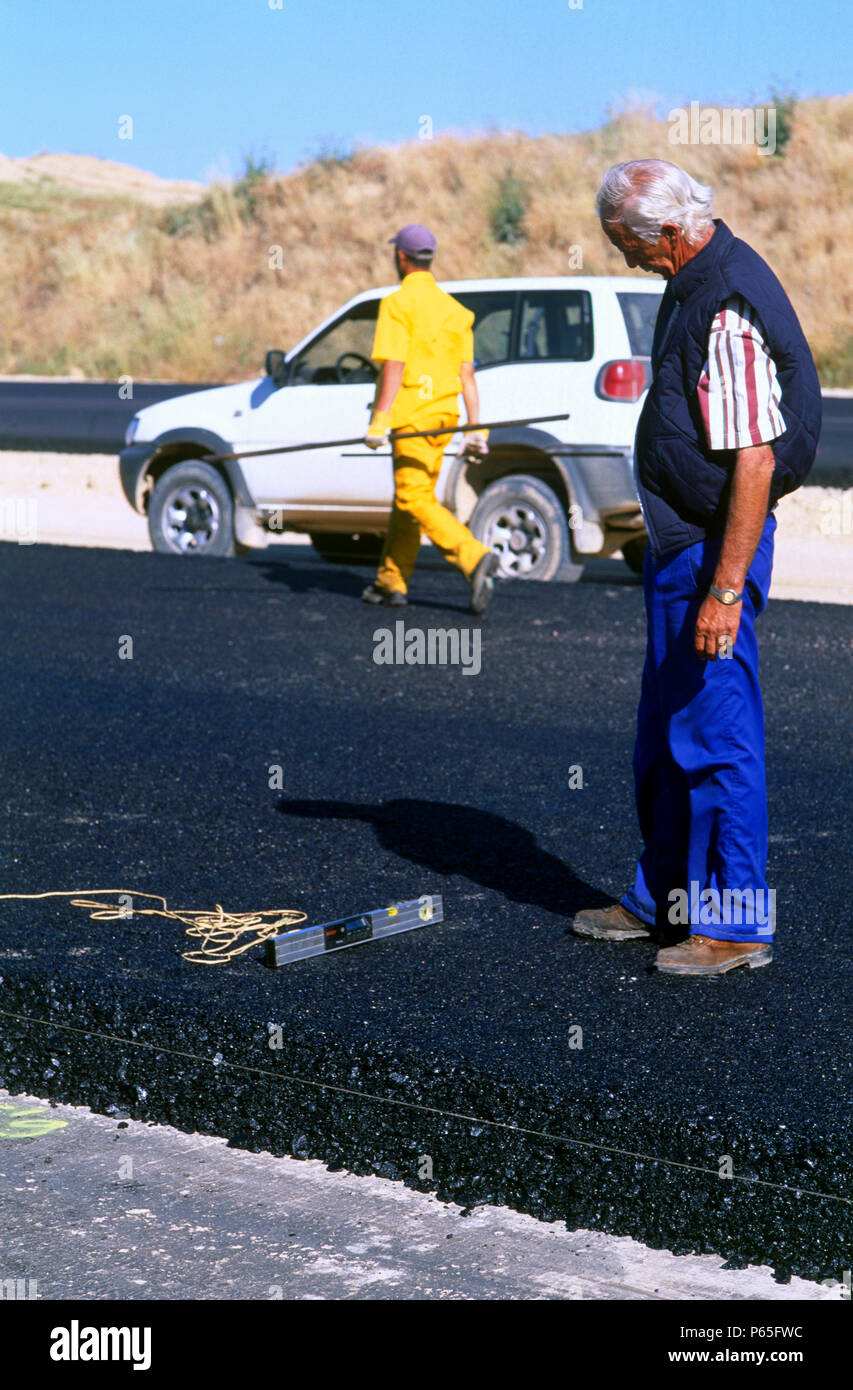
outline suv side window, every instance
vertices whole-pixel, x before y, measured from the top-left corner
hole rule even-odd
[[[479,368],[506,362],[510,359],[513,312],[516,295],[512,292],[502,292],[460,293],[453,296],[476,315],[473,329],[474,337],[475,366]]]
[[[321,335],[310,342],[292,362],[289,384],[342,384],[373,383],[377,376],[375,365],[369,364],[380,300],[376,298],[358,303],[343,317],[334,323]],[[360,364],[352,358],[343,363],[340,371],[335,367],[338,361],[345,353],[354,353],[367,360],[368,365]]]
[[[590,293],[586,290],[546,291],[529,291],[521,296],[518,355],[520,360],[550,360],[587,361],[593,357],[593,331]]]

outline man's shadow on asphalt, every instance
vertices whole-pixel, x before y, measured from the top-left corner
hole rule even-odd
[[[513,901],[534,906],[566,918],[582,908],[602,906],[612,900],[577,877],[563,861],[539,847],[533,833],[497,814],[469,806],[405,798],[374,804],[364,804],[333,800],[279,800],[278,809],[282,814],[314,820],[332,819],[370,824],[381,846],[400,857],[441,875],[460,875]]]
[[[344,595],[360,601],[362,590],[376,578],[376,566],[337,567],[310,560],[300,564],[287,561],[250,560],[251,567],[259,569],[269,582],[285,587],[293,594],[317,592]],[[458,598],[451,596],[431,599],[427,596],[410,598],[406,609],[393,609],[378,605],[368,609],[375,616],[384,617],[386,622],[405,617],[405,613],[420,610],[438,610],[464,613],[470,618],[470,597],[467,585],[458,580]]]
[[[298,594],[314,592],[336,593],[358,598],[362,590],[374,575],[375,570],[335,567],[309,558],[307,562],[295,563],[285,560],[276,561],[249,559],[249,563],[253,569],[259,570],[268,581]]]

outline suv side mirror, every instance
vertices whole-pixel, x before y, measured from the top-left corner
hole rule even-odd
[[[276,387],[281,387],[286,383],[288,375],[288,366],[286,362],[284,351],[272,349],[267,351],[265,359],[265,372],[273,381]]]

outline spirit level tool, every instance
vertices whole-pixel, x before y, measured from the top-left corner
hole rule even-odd
[[[418,438],[428,438],[461,433],[471,433],[486,429],[490,431],[568,419],[568,413],[538,417],[463,425],[459,424],[441,429],[430,429],[390,433],[389,442]],[[204,457],[206,462],[215,462],[325,448],[364,444],[366,438],[362,435],[344,439],[326,440],[279,446],[239,453],[226,453]]]
[[[274,968],[326,952],[363,944],[368,941],[397,934],[443,921],[443,906],[441,895],[423,895],[419,899],[406,901],[358,915],[323,924],[289,930],[266,941],[266,964]]]

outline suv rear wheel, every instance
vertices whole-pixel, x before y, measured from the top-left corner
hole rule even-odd
[[[221,557],[235,555],[233,526],[234,518],[233,500],[227,484],[213,466],[200,460],[186,460],[166,470],[154,486],[148,509],[149,531],[154,549],[166,553]]]
[[[500,561],[500,573],[503,577],[541,580],[578,581],[585,566],[574,557],[566,516],[560,500],[549,486],[534,476],[521,474],[508,476],[489,485],[480,496],[468,524],[472,533],[495,553]]]

